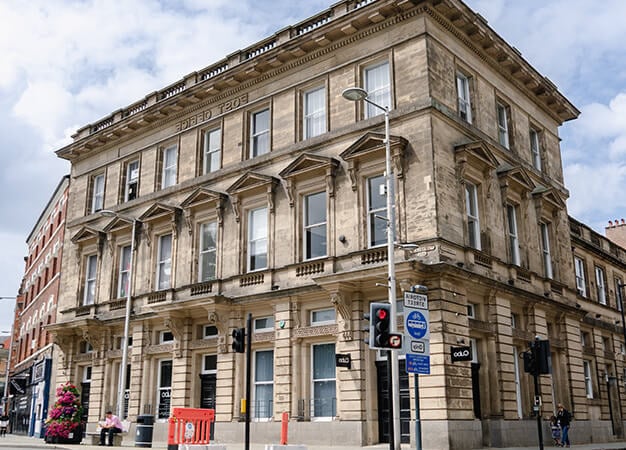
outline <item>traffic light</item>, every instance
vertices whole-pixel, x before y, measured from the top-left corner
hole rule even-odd
[[[232,351],[239,353],[245,353],[245,328],[235,328],[232,332]]]
[[[371,317],[369,313],[364,313],[363,316],[363,320],[367,321],[365,327],[361,330],[365,333],[370,333],[370,336],[365,337],[363,340],[366,344],[370,345],[371,329],[371,325],[372,327],[371,321]]]
[[[387,349],[389,347],[391,316],[391,309],[389,303],[370,303],[370,348]]]
[[[524,372],[529,373],[534,375],[535,371],[536,364],[533,352],[532,351],[527,351],[523,353],[524,371]]]

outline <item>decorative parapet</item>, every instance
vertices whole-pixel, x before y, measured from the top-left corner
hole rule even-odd
[[[306,262],[298,265],[295,269],[296,277],[306,276],[324,272],[325,265],[323,260],[319,261]]]

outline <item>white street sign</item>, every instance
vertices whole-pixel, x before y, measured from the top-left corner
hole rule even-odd
[[[406,371],[410,373],[430,374],[430,350],[429,346],[430,334],[428,302],[428,297],[424,294],[409,292],[404,292],[404,348],[406,356]]]

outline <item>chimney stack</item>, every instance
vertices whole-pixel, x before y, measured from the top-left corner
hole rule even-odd
[[[609,220],[608,225],[605,229],[605,233],[606,237],[614,243],[622,247],[622,248],[626,248],[626,222],[623,217],[621,220],[616,219],[613,221]]]

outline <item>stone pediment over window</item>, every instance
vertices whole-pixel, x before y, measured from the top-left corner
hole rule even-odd
[[[496,169],[500,164],[486,143],[482,141],[475,141],[455,146],[455,160],[457,167],[459,180],[464,180],[466,171],[470,168],[480,171],[487,179],[490,172]]]
[[[115,217],[104,229],[104,232],[112,234],[122,231],[129,230],[132,226],[132,222],[131,220],[119,217]]]
[[[192,221],[191,219],[195,211],[202,209],[207,210],[213,209],[216,214],[218,224],[222,225],[223,219],[223,208],[227,198],[225,194],[205,188],[198,188],[181,203],[181,208],[183,209],[186,222],[190,233],[192,232]]]
[[[560,211],[565,209],[565,201],[563,198],[561,193],[555,188],[549,188],[539,185],[531,192],[535,202],[535,206],[537,210],[537,216],[540,217],[543,215],[553,215]]]
[[[504,202],[506,202],[508,191],[512,191],[524,196],[531,192],[535,186],[525,170],[521,166],[513,167],[506,163],[499,166],[496,170],[499,179],[500,187],[502,191],[502,198]]]
[[[274,211],[274,189],[278,182],[275,177],[253,172],[247,172],[226,190],[230,196],[234,212],[237,223],[240,221],[240,205],[241,197],[263,193],[267,194],[267,201],[270,213]]]
[[[342,159],[348,162],[348,169],[352,184],[352,190],[357,190],[357,181],[356,172],[360,163],[375,160],[384,160],[385,156],[385,135],[382,133],[368,132],[351,145],[339,155]],[[404,155],[408,142],[404,137],[391,135],[390,140],[391,160],[396,179],[402,179],[404,176]]]
[[[71,239],[72,243],[82,245],[93,243],[97,243],[104,239],[104,233],[91,227],[85,226],[80,229]]]
[[[326,183],[326,189],[329,197],[334,197],[334,179],[337,167],[339,166],[339,161],[333,158],[303,153],[278,174],[285,180],[285,187],[289,200],[290,206],[294,206],[294,183],[299,179],[310,179],[319,176],[325,177]]]
[[[173,206],[168,205],[161,203],[155,203],[145,212],[137,219],[144,223],[149,223],[162,220],[166,220],[168,219],[173,220],[181,212],[180,208]]]

